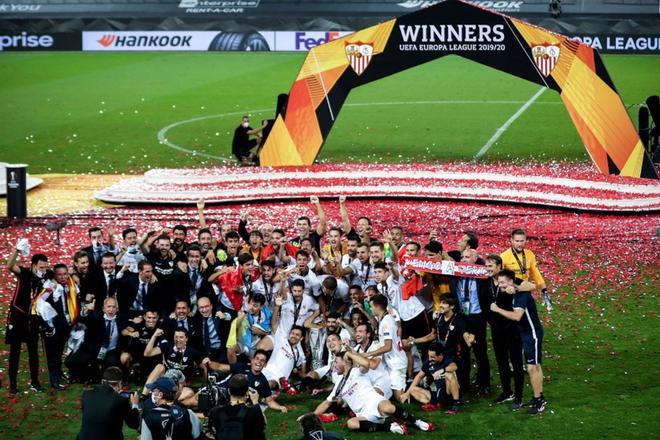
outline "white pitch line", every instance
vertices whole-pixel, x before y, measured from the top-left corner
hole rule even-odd
[[[157,138],[160,143],[176,150],[213,159],[222,160],[234,160],[234,159],[221,156],[217,156],[182,147],[168,140],[166,137],[167,132],[171,129],[181,125],[202,120],[232,116],[263,112],[271,110],[270,108],[268,109],[261,109],[227,113],[198,117],[180,121],[170,124],[162,128],[157,134]]]
[[[542,87],[509,118],[493,135],[479,151],[474,157],[475,161],[476,160],[480,159],[501,136],[509,127],[512,123],[522,115],[526,110],[546,89],[545,87]]]
[[[157,134],[157,138],[160,143],[170,148],[187,153],[195,155],[218,160],[232,161],[235,159],[222,156],[217,156],[187,148],[176,144],[167,138],[167,132],[172,129],[179,126],[198,121],[247,114],[264,112],[273,110],[270,108],[261,109],[248,110],[197,117],[172,123],[160,129]],[[396,101],[382,102],[352,103],[344,104],[344,107],[381,106],[404,105],[421,105],[464,104],[468,105],[501,104],[523,104],[525,101],[507,100],[497,100],[493,101],[475,100],[437,100],[433,101]],[[563,104],[560,102],[542,102],[541,104]]]
[[[335,117],[330,103],[327,90],[325,86],[320,67],[318,60],[315,54],[315,50],[310,50],[310,53],[313,55],[317,69],[318,76],[322,87],[324,92],[325,100],[329,110],[331,118],[334,122],[335,118]]]

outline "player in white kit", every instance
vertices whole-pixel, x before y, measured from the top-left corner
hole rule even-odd
[[[332,406],[332,402],[343,401],[355,413],[355,417],[348,420],[347,425],[349,429],[364,432],[388,431],[403,435],[407,434],[407,428],[405,423],[401,424],[394,422],[386,424],[387,417],[394,417],[412,424],[423,431],[429,431],[433,429],[433,425],[417,418],[401,407],[394,404],[386,398],[375,391],[367,374],[369,367],[369,361],[355,352],[342,352],[335,357],[335,372],[341,376],[328,397],[316,408],[315,413],[320,415],[325,413]]]

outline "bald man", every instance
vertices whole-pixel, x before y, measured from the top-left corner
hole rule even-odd
[[[477,364],[476,393],[482,395],[490,395],[490,371],[486,341],[486,331],[490,310],[490,302],[486,280],[471,278],[457,278],[452,286],[458,301],[458,309],[462,311],[468,332],[475,335],[475,341],[472,346]],[[461,388],[461,392],[466,392],[470,385],[470,349],[464,352],[463,360],[465,364],[459,374],[459,381]],[[461,254],[461,263],[477,264],[479,256],[476,250],[471,248],[465,248]]]

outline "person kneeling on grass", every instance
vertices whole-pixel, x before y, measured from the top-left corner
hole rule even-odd
[[[422,431],[431,431],[433,428],[432,424],[418,419],[403,408],[393,403],[375,391],[366,373],[369,368],[369,361],[355,352],[341,352],[336,356],[335,365],[335,371],[342,377],[337,382],[329,396],[316,408],[315,413],[319,415],[323,414],[331,407],[332,403],[343,400],[355,414],[347,423],[348,428],[355,431],[366,432],[389,431],[396,434],[407,435],[407,428],[405,423],[386,423],[387,417],[393,417],[413,424]]]
[[[407,391],[403,394],[402,399],[408,402],[411,396],[416,400],[423,404],[422,409],[426,411],[434,411],[441,408],[443,402],[449,395],[452,399],[452,405],[448,413],[453,414],[459,412],[459,387],[456,374],[457,366],[451,357],[443,356],[443,347],[439,342],[435,342],[429,345],[428,354],[428,359],[424,363],[421,370],[416,376]],[[426,387],[421,386],[424,382]]]

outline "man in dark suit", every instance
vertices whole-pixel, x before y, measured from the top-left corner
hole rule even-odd
[[[176,302],[174,314],[174,318],[168,318],[164,320],[163,326],[168,340],[173,340],[174,331],[179,328],[184,328],[188,333],[191,346],[200,347],[201,341],[198,337],[197,332],[197,328],[193,319],[188,301],[181,299]]]
[[[153,273],[153,266],[149,261],[143,260],[138,263],[138,274],[127,271],[123,273],[118,286],[118,300],[120,309],[122,314],[131,318],[143,315],[146,310],[156,310],[162,316],[162,309],[166,307],[160,303],[160,298],[158,293],[160,286],[156,278]]]
[[[116,265],[115,255],[107,251],[101,258],[101,270],[95,273],[93,285],[93,293],[97,310],[101,310],[105,298],[117,296],[120,275]]]
[[[126,326],[126,322],[121,316],[117,315],[117,300],[111,296],[104,300],[103,312],[96,311],[94,303],[89,304],[82,310],[79,322],[86,325],[85,339],[77,351],[67,357],[66,364],[70,371],[72,377],[79,379],[93,379],[98,373],[99,366],[106,368],[110,366],[120,366],[120,336],[122,331]]]
[[[477,368],[477,375],[476,379],[477,393],[485,395],[490,394],[490,367],[487,352],[487,326],[491,302],[489,293],[488,280],[469,278],[457,278],[452,284],[452,289],[467,326],[467,331],[475,336],[475,341],[471,349],[466,349],[463,358],[465,364],[459,382],[462,388],[462,392],[466,390],[466,383],[469,379],[471,362],[470,357],[470,351],[474,352]],[[476,250],[468,248],[462,252],[461,263],[477,264],[478,254]]]
[[[90,241],[90,245],[81,249],[81,250],[86,252],[89,257],[90,268],[93,272],[97,272],[101,270],[102,257],[105,253],[110,252],[116,255],[119,249],[115,246],[114,239],[114,231],[111,229],[108,230],[108,242],[103,244],[103,231],[98,227],[92,227],[88,229],[88,236]]]
[[[193,317],[194,326],[197,336],[197,341],[191,341],[191,343],[197,342],[196,349],[200,351],[204,356],[210,358],[212,369],[218,369],[217,363],[227,364],[227,354],[225,346],[229,332],[229,321],[222,320],[214,314],[210,299],[207,297],[198,298],[198,313]],[[202,370],[207,366],[202,365]]]
[[[104,371],[101,385],[89,390],[84,391],[81,402],[82,414],[81,428],[76,440],[120,440],[124,439],[122,431],[124,421],[129,428],[137,429],[140,422],[140,417],[138,408],[139,398],[137,393],[133,393],[129,399],[118,394],[121,389],[122,370],[116,367],[109,367]]]
[[[76,322],[78,310],[78,288],[69,276],[68,267],[64,264],[59,263],[53,266],[54,280],[48,280],[44,282],[44,290],[37,296],[34,310],[41,319],[42,333],[49,374],[49,381],[52,388],[56,390],[65,390],[64,385],[60,382],[63,376],[62,367],[62,354],[72,327]]]

